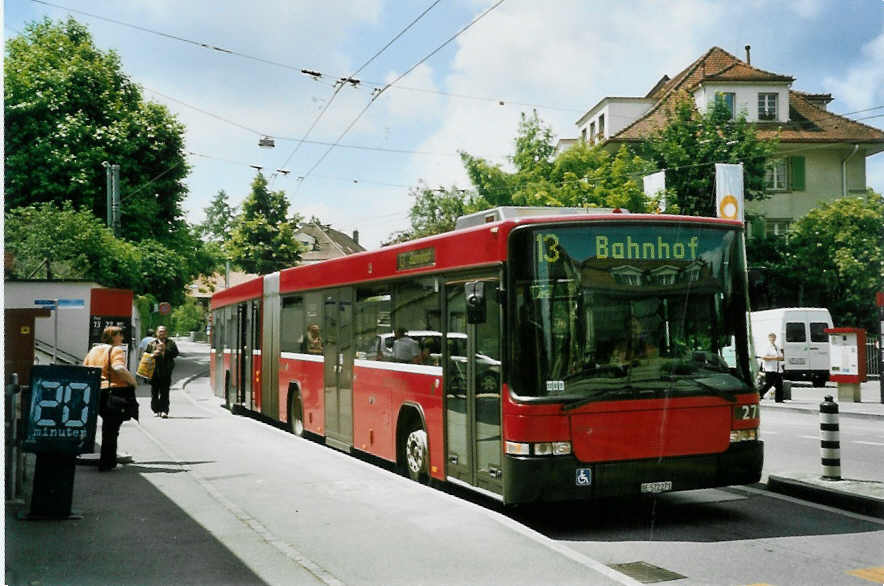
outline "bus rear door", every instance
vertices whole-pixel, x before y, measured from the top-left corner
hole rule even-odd
[[[323,340],[324,366],[324,387],[326,444],[348,452],[353,443],[353,426],[352,405],[354,350],[353,341],[353,290],[348,287],[325,292],[323,326],[320,335]]]

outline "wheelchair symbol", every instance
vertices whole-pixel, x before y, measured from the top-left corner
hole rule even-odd
[[[590,468],[580,468],[576,470],[576,486],[590,486],[591,484],[592,473]]]

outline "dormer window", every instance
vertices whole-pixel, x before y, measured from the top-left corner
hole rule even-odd
[[[717,103],[719,102],[724,103],[728,110],[732,119],[734,118],[735,114],[735,92],[716,92],[715,97]]]
[[[758,93],[758,119],[761,121],[777,121],[777,111],[778,93]]]

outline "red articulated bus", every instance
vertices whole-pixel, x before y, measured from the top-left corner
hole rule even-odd
[[[509,207],[463,216],[452,232],[328,261],[286,269],[217,293],[212,300],[213,319],[211,376],[214,390],[235,411],[250,411],[344,451],[366,453],[390,462],[418,482],[442,481],[463,485],[508,504],[632,495],[758,482],[763,458],[748,320],[747,276],[742,223],[710,218],[631,214],[614,210]]]

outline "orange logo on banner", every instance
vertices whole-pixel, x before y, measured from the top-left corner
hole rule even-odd
[[[719,217],[730,219],[737,219],[738,216],[739,206],[737,199],[732,195],[726,195],[721,201],[719,205]]]

